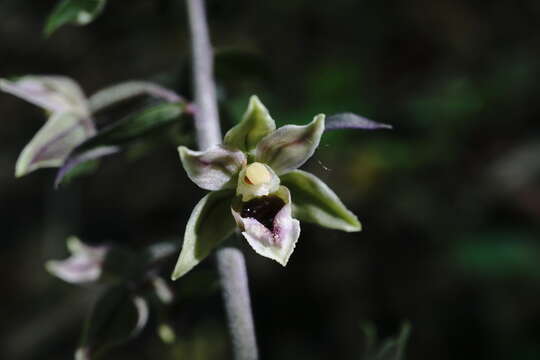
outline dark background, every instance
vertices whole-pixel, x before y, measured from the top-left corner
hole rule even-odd
[[[216,62],[224,130],[242,115],[250,94],[258,94],[279,124],[308,122],[316,114],[352,111],[395,126],[392,132],[334,132],[324,136],[321,147],[305,168],[323,178],[361,219],[365,231],[347,234],[304,224],[297,249],[285,269],[239,244],[246,251],[254,312],[262,359],[362,359],[363,343],[362,324],[373,322],[381,337],[396,335],[403,320],[409,320],[413,328],[407,351],[408,359],[540,359],[540,217],[539,46],[540,2],[439,0],[435,1],[208,1],[212,38],[219,55]],[[65,257],[65,238],[74,233],[90,243],[119,242],[136,249],[164,238],[181,238],[190,210],[204,194],[184,174],[174,145],[165,143],[144,156],[116,155],[105,160],[96,174],[56,191],[52,189],[54,170],[41,170],[17,180],[13,175],[18,154],[42,124],[42,112],[9,95],[0,94],[0,216],[2,249],[0,253],[1,359],[70,359],[77,344],[84,314],[90,306],[95,290],[67,285],[47,274],[42,264],[48,259]],[[47,40],[42,34],[43,23],[56,1],[3,0],[0,4],[0,77],[25,74],[64,74],[77,80],[88,94],[110,84],[133,79],[148,79],[160,82],[190,98],[188,67],[189,43],[183,1],[110,1],[103,15],[86,28],[64,27]],[[219,291],[211,291],[177,301],[170,318],[178,337],[174,346],[161,344],[152,321],[139,338],[114,351],[107,359],[228,359],[230,350]],[[214,272],[210,259],[193,272]],[[196,284],[196,273],[174,285]]]

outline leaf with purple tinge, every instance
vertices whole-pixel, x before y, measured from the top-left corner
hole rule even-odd
[[[346,129],[369,130],[393,129],[393,126],[388,124],[380,123],[352,113],[339,113],[327,117],[325,129],[327,131],[331,130]]]
[[[57,174],[55,181],[55,187],[64,182],[64,178],[69,175],[70,171],[79,165],[85,162],[97,159],[120,151],[120,145],[138,139],[156,129],[176,121],[184,111],[185,107],[184,103],[162,103],[142,110],[124,118],[102,129],[95,135],[87,139],[79,145],[73,148],[70,154],[65,160]]]
[[[119,152],[120,148],[116,146],[104,146],[84,152],[69,157],[59,169],[55,178],[54,186],[57,188],[61,185],[78,176],[86,173],[94,169],[95,161],[100,158],[109,155]]]

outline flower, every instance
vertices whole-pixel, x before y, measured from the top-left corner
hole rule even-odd
[[[46,262],[45,266],[48,272],[57,277],[69,283],[78,284],[89,283],[97,281],[102,275],[104,262],[109,250],[106,246],[89,246],[80,241],[77,237],[72,236],[67,239],[67,247],[71,255],[66,260],[50,260]]]
[[[25,76],[13,81],[0,78],[0,90],[12,94],[44,109],[48,114],[48,120],[21,153],[17,161],[15,175],[20,177],[40,168],[61,166],[72,150],[78,145],[96,133],[96,129],[92,120],[86,97],[78,84],[69,78],[58,76],[33,76]]]
[[[248,108],[241,121],[226,133],[222,144],[203,151],[193,151],[183,146],[179,147],[181,162],[189,178],[200,187],[210,191],[195,207],[187,223],[181,252],[172,275],[173,280],[183,276],[201,261],[223,240],[229,236],[238,228],[255,252],[265,257],[273,259],[285,267],[300,235],[300,220],[315,223],[328,228],[351,232],[361,230],[361,226],[356,216],[346,208],[333,191],[316,176],[298,169],[312,156],[318,146],[325,127],[325,118],[323,114],[317,115],[307,126],[287,125],[277,129],[274,121],[266,108],[256,96],[251,96]]]

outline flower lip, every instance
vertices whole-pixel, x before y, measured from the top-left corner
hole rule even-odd
[[[271,231],[274,231],[274,221],[276,216],[286,203],[278,196],[262,196],[260,197],[254,198],[249,201],[244,203],[240,213],[242,218],[252,218],[258,221]]]

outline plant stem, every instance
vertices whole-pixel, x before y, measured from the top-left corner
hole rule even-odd
[[[213,74],[213,57],[204,7],[204,0],[186,0],[192,40],[193,68],[193,79],[195,90],[195,125],[199,149],[204,150],[221,142],[221,134]],[[247,274],[244,257],[239,250],[232,248],[223,248],[218,250],[216,254],[225,307],[231,336],[235,360],[258,360],[258,352],[257,348],[249,294]]]
[[[195,124],[197,135],[197,141],[201,150],[217,145],[221,142],[221,134],[216,96],[215,85],[213,78],[213,54],[210,41],[204,6],[204,0],[187,0],[187,7],[192,40],[192,55],[193,79],[195,94]]]
[[[231,247],[218,250],[217,255],[217,264],[221,282],[225,307],[227,311],[228,323],[231,334],[234,352],[234,356],[236,360],[256,360],[258,357],[254,327],[251,310],[247,273],[243,254],[237,249]]]

